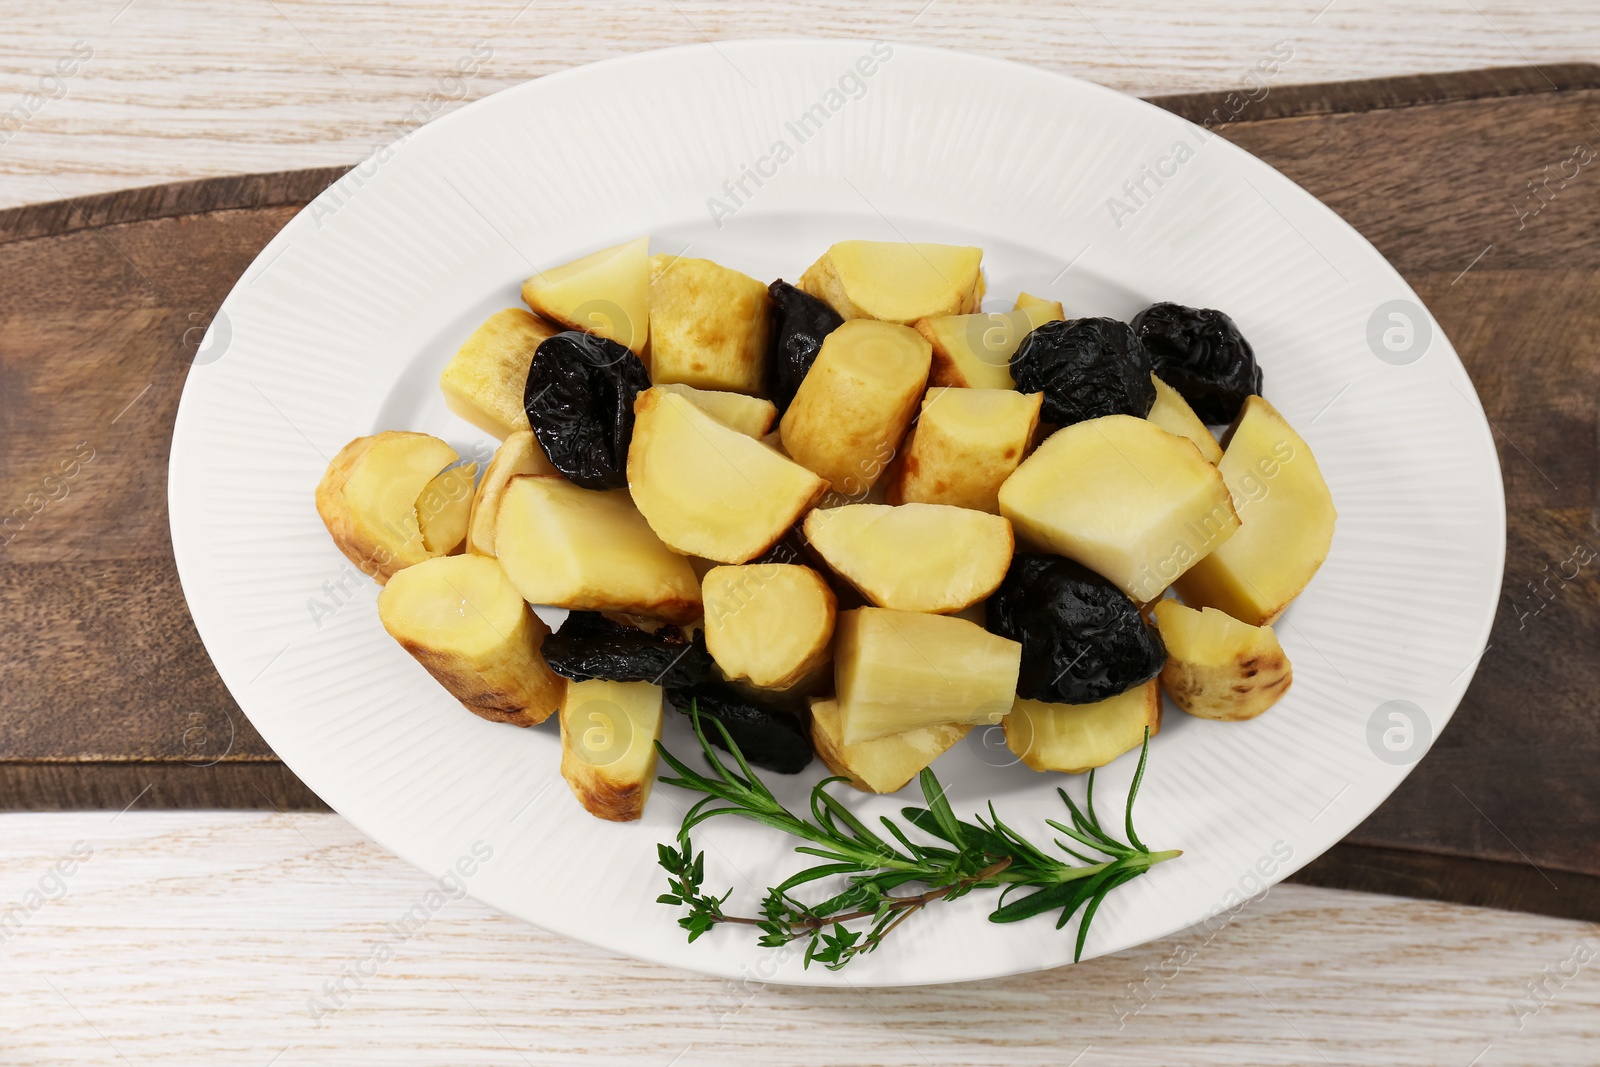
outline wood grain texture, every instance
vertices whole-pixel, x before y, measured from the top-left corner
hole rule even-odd
[[[1411,0],[1238,0],[1144,0],[1134,8],[1104,0],[880,0],[870,5],[833,0],[802,4],[724,0],[608,0],[466,0],[443,9],[433,0],[327,4],[306,0],[245,4],[222,0],[77,0],[72,4],[15,5],[6,15],[6,48],[0,51],[0,111],[22,102],[80,41],[93,52],[54,92],[0,148],[0,207],[197,177],[355,163],[417,113],[439,114],[518,82],[579,64],[659,47],[757,36],[808,35],[872,37],[950,47],[1025,62],[1147,96],[1237,85],[1278,40],[1291,42],[1295,53],[1280,80],[1297,83],[1591,59],[1600,43],[1600,17],[1590,0],[1553,0],[1535,5],[1508,0]],[[449,80],[479,41],[493,51],[469,79]]]
[[[467,902],[448,905],[319,1028],[304,1002],[393,937],[384,927],[424,899],[429,880],[368,843],[334,815],[145,814],[0,815],[0,908],[22,900],[79,839],[97,849],[57,903],[47,904],[0,947],[0,1047],[9,1066],[75,1063],[271,1064],[486,1063],[959,1063],[1144,1064],[1592,1064],[1600,1013],[1593,962],[1559,986],[1548,976],[1597,932],[1565,921],[1285,886],[1245,912],[1170,979],[1172,951],[1156,945],[1055,973],[946,989],[855,995],[731,986],[608,956],[519,925]],[[465,0],[443,13],[426,3],[233,5],[220,0],[140,1],[112,22],[125,0],[9,9],[0,61],[0,109],[11,106],[76,39],[95,39],[98,63],[0,150],[0,207],[187,178],[356,162],[494,22],[510,20],[524,0]],[[1528,4],[1340,0],[1312,23],[1323,2],[1144,0],[1138,6],[940,0],[907,29],[886,34],[1036,63],[1148,95],[1230,85],[1278,38],[1296,42],[1287,81],[1315,81],[1593,57],[1597,17],[1589,0]],[[874,18],[856,4],[594,4],[540,0],[532,28],[494,39],[495,60],[469,84],[463,101],[573,63],[658,45],[758,33],[875,33]],[[1452,299],[1452,339],[1492,329],[1497,289],[1461,296],[1488,257],[1454,287],[1456,249],[1430,249],[1438,279],[1426,300]],[[1372,198],[1437,204],[1435,182],[1475,149],[1466,135],[1421,167],[1387,170]],[[1594,516],[1579,506],[1536,537],[1514,541],[1508,573],[1539,575],[1549,552]],[[1585,583],[1534,618],[1545,624],[1593,614],[1594,586]],[[1108,1004],[1133,982],[1159,992],[1120,1031]],[[90,802],[114,809],[136,799],[142,784],[115,780]],[[1549,666],[1531,629],[1516,667],[1539,679]],[[1360,184],[1325,172],[1319,195],[1362,202]],[[0,361],[0,435],[15,425],[8,365]],[[877,5],[907,23],[924,0]],[[1513,188],[1550,161],[1519,157]],[[1540,982],[1548,1005],[1517,1022]],[[226,205],[298,203],[259,194]],[[1573,451],[1596,447],[1580,421]],[[1579,678],[1571,693],[1592,701],[1593,686]],[[1445,737],[1465,733],[1469,703]]]
[[[877,990],[790,989],[704,978],[620,958],[528,928],[470,901],[428,897],[438,883],[372,845],[336,816],[143,812],[0,816],[0,900],[54,897],[1,929],[0,1042],[6,1064],[151,1063],[294,1067],[316,1064],[726,1064],[1041,1065],[1180,1064],[1590,1065],[1600,1033],[1600,931],[1590,924],[1282,885],[1208,932],[1202,928],[1080,966],[1003,980],[919,989]],[[77,843],[79,860],[67,876],[48,876]],[[1545,1000],[1530,997],[1529,983],[1544,983]]]
[[[1517,75],[1497,71],[1520,95],[1501,101],[1506,123],[1491,119],[1471,97],[1474,75],[1363,84],[1360,95],[1402,105],[1364,111],[1347,87],[1330,87],[1325,101],[1310,100],[1311,88],[1275,91],[1222,133],[1298,180],[1370,239],[1418,291],[1461,354],[1494,428],[1508,500],[1506,581],[1488,650],[1448,730],[1392,797],[1346,840],[1350,845],[1489,859],[1538,871],[1539,889],[1515,889],[1525,881],[1507,868],[1483,869],[1479,896],[1450,895],[1458,900],[1578,901],[1593,880],[1563,881],[1560,871],[1600,876],[1600,722],[1593,713],[1593,694],[1600,689],[1600,498],[1600,359],[1600,244],[1595,241],[1600,191],[1593,169],[1563,165],[1579,146],[1600,150],[1594,67],[1550,68]],[[1377,877],[1373,863],[1333,855],[1302,875],[1323,884],[1429,893],[1463,886],[1461,871],[1443,875]],[[1195,118],[1210,113],[1215,100],[1186,96],[1173,107]]]
[[[1600,871],[1600,786],[1592,772],[1600,747],[1590,696],[1600,685],[1600,606],[1592,565],[1574,562],[1596,543],[1595,510],[1600,281],[1592,221],[1600,212],[1600,182],[1542,184],[1547,201],[1528,200],[1527,182],[1570,154],[1600,96],[1600,69],[1552,67],[1273,90],[1219,130],[1296,178],[1372,239],[1409,278],[1450,333],[1476,381],[1500,442],[1511,516],[1507,588],[1489,651],[1452,727],[1395,796],[1348,839],[1366,855],[1333,855],[1298,876],[1320,884],[1436,895],[1577,916]],[[152,784],[148,804],[317,807],[310,793],[283,773],[210,669],[183,606],[170,561],[162,480],[173,411],[202,324],[257,249],[339,169],[192,182],[0,213],[0,268],[17,283],[0,297],[0,379],[7,387],[0,479],[6,498],[43,506],[14,513],[0,569],[0,600],[35,620],[8,633],[0,673],[0,807],[96,806],[124,786]],[[1214,92],[1161,101],[1201,122],[1227,101]],[[88,445],[91,457],[68,479],[50,470]],[[1449,866],[1449,857],[1489,860],[1483,867]],[[101,783],[89,767],[115,767]]]

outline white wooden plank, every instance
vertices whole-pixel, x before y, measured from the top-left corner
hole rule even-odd
[[[686,1064],[1067,1064],[1212,1064],[1408,1064],[1591,1063],[1600,1028],[1600,934],[1583,923],[1294,886],[1278,887],[1211,938],[1195,932],[1075,968],[990,982],[922,989],[840,991],[747,987],[630,961],[537,931],[464,899],[414,925],[404,918],[436,884],[363,838],[336,815],[148,812],[0,815],[0,901],[21,902],[32,889],[52,899],[0,929],[0,1060],[9,1065],[103,1062],[228,1065],[573,1063]],[[1524,983],[1544,981],[1549,999],[1536,1015]],[[59,880],[49,874],[79,841],[77,867]],[[1148,1007],[1118,1019],[1137,1004],[1129,985],[1144,983]]]
[[[11,5],[0,66],[0,111],[23,105],[59,61],[92,48],[70,77],[46,85],[47,99],[0,148],[0,207],[185,178],[358,162],[420,103],[434,96],[440,113],[520,81],[594,60],[662,46],[767,35],[863,36],[946,46],[1018,60],[1147,95],[1235,84],[1278,40],[1290,41],[1295,53],[1279,77],[1285,83],[1593,58],[1600,43],[1600,19],[1591,0],[1553,0],[1539,4],[1423,0],[1398,6],[1383,0],[1145,0],[1135,7],[1098,0],[901,0],[865,5],[847,0],[790,3],[683,0],[649,3],[596,3],[573,0],[468,0],[443,7],[428,0],[393,0],[332,4],[301,0],[243,3],[220,0],[79,0],[69,4]],[[480,41],[491,52],[469,78],[449,79]]]
[[[452,902],[409,935],[386,928],[426,895],[431,881],[369,843],[336,816],[133,812],[0,815],[0,1045],[5,1063],[567,1063],[581,1056],[599,1063],[1141,1063],[1592,1063],[1600,1028],[1600,931],[1581,923],[1289,886],[1277,889],[1214,938],[1183,937],[1054,973],[947,988],[846,993],[737,986],[629,961],[544,934],[465,901]],[[575,64],[660,46],[775,34],[859,35],[948,46],[1027,62],[1146,95],[1234,84],[1278,40],[1292,42],[1285,83],[1594,58],[1600,22],[1591,0],[1516,3],[1145,0],[1137,5],[1000,0],[895,0],[889,3],[591,3],[509,0],[228,3],[224,0],[87,0],[10,9],[0,67],[0,115],[21,105],[27,121],[0,124],[0,207],[198,176],[356,162],[433,93],[440,114],[498,89]],[[480,40],[492,51],[471,78],[444,81]],[[394,954],[356,987],[346,975],[386,943]],[[1132,982],[1153,991],[1148,1007],[1118,1022]],[[49,872],[79,842],[94,852],[58,881]],[[340,1009],[317,1021],[307,1000],[316,996]],[[38,899],[39,907],[7,921],[5,906]],[[71,76],[42,83],[60,61]]]

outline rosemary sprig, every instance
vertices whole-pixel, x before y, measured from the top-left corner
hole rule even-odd
[[[721,923],[748,925],[761,929],[760,945],[775,947],[806,940],[805,967],[814,961],[836,970],[878,947],[905,919],[936,902],[953,900],[979,889],[1002,890],[990,921],[1006,924],[1056,910],[1058,930],[1082,909],[1073,959],[1081,959],[1090,923],[1109,892],[1182,852],[1148,850],[1133,831],[1132,808],[1148,759],[1149,730],[1125,804],[1126,842],[1103,830],[1093,808],[1093,771],[1082,809],[1060,788],[1071,823],[1047,820],[1048,825],[1091,853],[1084,854],[1058,837],[1053,843],[1077,864],[1044,852],[1002,821],[990,803],[987,817],[958,821],[933,770],[922,770],[919,781],[927,806],[902,808],[901,815],[911,828],[940,843],[918,844],[893,819],[881,818],[886,835],[874,832],[827,790],[842,777],[828,777],[812,789],[809,817],[789,812],[753,772],[720,721],[712,720],[737,768],[729,768],[708,740],[698,708],[691,707],[692,726],[713,773],[707,776],[690,768],[657,742],[658,753],[678,777],[661,776],[661,783],[705,795],[684,815],[675,846],[658,845],[659,863],[669,874],[669,891],[657,898],[660,903],[689,909],[678,921],[691,942]],[[794,851],[825,861],[795,873],[766,893],[759,917],[728,915],[722,908],[732,890],[715,897],[703,892],[704,854],[694,850],[689,833],[701,823],[724,814],[749,819],[804,840]],[[845,888],[825,900],[809,905],[791,894],[803,884],[843,875]],[[895,893],[910,884],[925,887],[921,893]]]

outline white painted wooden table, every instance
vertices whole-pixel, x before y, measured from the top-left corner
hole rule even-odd
[[[1144,1064],[1587,1064],[1600,1063],[1600,931],[1589,924],[1289,886],[1276,889],[1214,937],[1182,936],[1075,968],[1009,980],[923,990],[828,992],[740,986],[629,961],[541,933],[460,899],[415,928],[400,919],[434,884],[331,815],[140,812],[0,815],[0,1064],[243,1064],[621,1063]],[[10,1],[0,42],[0,207],[183,178],[358,161],[395,130],[517,82],[590,60],[671,44],[774,34],[881,36],[1006,56],[1146,95],[1231,85],[1280,39],[1294,44],[1285,82],[1590,59],[1600,55],[1600,11],[1592,0],[1505,1],[1145,0],[1129,5],[992,0],[632,3],[502,0],[344,2],[190,0]]]

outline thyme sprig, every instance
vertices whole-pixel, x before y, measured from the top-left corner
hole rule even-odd
[[[728,767],[708,740],[700,713],[691,706],[693,727],[712,774],[694,771],[657,742],[659,756],[678,776],[661,776],[661,783],[705,795],[686,812],[674,845],[658,845],[659,864],[668,872],[669,891],[657,898],[659,903],[689,909],[678,920],[691,942],[719,924],[737,924],[758,927],[762,946],[775,947],[806,940],[805,967],[815,961],[835,970],[878,947],[905,919],[937,902],[955,900],[979,888],[1002,891],[989,920],[1006,924],[1056,910],[1059,930],[1082,909],[1073,959],[1081,959],[1091,922],[1108,893],[1182,852],[1147,850],[1133,829],[1132,808],[1147,765],[1149,731],[1125,802],[1125,842],[1103,829],[1093,807],[1094,773],[1090,771],[1085,804],[1080,808],[1063,788],[1057,790],[1070,816],[1070,824],[1048,819],[1045,823],[1088,852],[1081,852],[1058,837],[1053,842],[1071,861],[1046,853],[1001,820],[991,801],[987,814],[967,823],[956,817],[934,772],[925,768],[918,779],[927,807],[904,807],[900,815],[911,828],[940,843],[918,843],[891,818],[880,818],[885,834],[874,832],[827,789],[843,777],[829,777],[812,788],[809,817],[789,811],[754,773],[721,723],[711,719],[736,767]],[[794,851],[825,861],[805,868],[768,890],[757,917],[730,915],[722,909],[732,890],[716,896],[704,892],[704,852],[695,852],[689,833],[702,822],[725,814],[745,818],[804,840]],[[837,875],[846,879],[842,891],[810,905],[792,894],[798,887]],[[923,892],[897,894],[905,886],[924,886]]]

